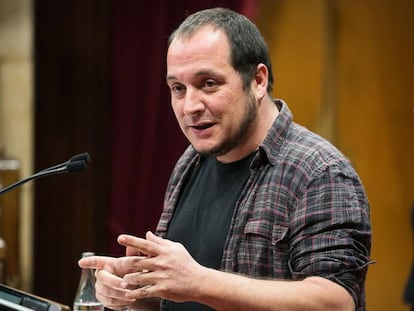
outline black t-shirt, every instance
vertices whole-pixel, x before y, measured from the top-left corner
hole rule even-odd
[[[220,268],[223,250],[234,210],[235,204],[244,185],[250,174],[249,165],[253,156],[253,154],[239,161],[225,164],[210,156],[202,157],[200,164],[193,173],[182,193],[167,232],[168,239],[182,243],[197,262],[204,266],[216,269]],[[177,303],[169,301],[164,301],[162,310],[177,311],[192,310],[190,311],[213,310],[206,306],[195,302]]]

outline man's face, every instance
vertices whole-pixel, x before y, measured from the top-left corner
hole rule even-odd
[[[249,137],[254,129],[254,123],[257,113],[257,101],[252,91],[244,91],[239,74],[235,71],[230,62],[230,50],[225,34],[221,31],[214,30],[209,26],[204,26],[189,38],[175,38],[168,49],[167,60],[167,83],[171,91],[172,108],[183,132],[195,149],[201,153],[214,155],[224,162],[231,162],[240,158],[253,150],[249,150]]]

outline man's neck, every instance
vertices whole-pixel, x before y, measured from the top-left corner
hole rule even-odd
[[[252,129],[245,140],[245,143],[232,150],[225,154],[217,157],[217,160],[223,163],[228,163],[237,161],[245,157],[253,152],[258,149],[259,145],[263,142],[268,132],[272,126],[279,113],[279,111],[276,105],[269,95],[266,95],[263,99],[259,106],[257,116]]]

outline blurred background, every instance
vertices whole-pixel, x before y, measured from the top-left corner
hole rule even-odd
[[[187,144],[178,127],[169,104],[169,94],[165,82],[165,58],[167,37],[187,14],[206,7],[225,6],[243,13],[256,23],[269,43],[275,76],[274,97],[286,99],[297,121],[330,140],[353,162],[366,188],[370,200],[373,231],[372,259],[377,262],[369,268],[367,283],[367,310],[412,310],[403,297],[413,263],[413,234],[410,217],[414,201],[414,103],[411,98],[414,87],[414,2],[410,0],[247,0],[220,1],[194,0],[171,1],[165,0],[140,1],[125,0],[0,0],[0,188],[42,169],[67,160],[72,155],[87,151],[93,160],[85,173],[52,176],[29,183],[0,197],[0,236],[5,242],[6,255],[0,251],[3,283],[70,305],[73,301],[80,275],[77,261],[83,251],[89,250],[106,255],[122,255],[123,250],[114,243],[119,232],[142,235],[148,230],[154,230],[162,207],[164,190],[173,165]]]

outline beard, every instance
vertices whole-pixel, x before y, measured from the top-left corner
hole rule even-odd
[[[219,145],[212,149],[207,152],[201,152],[205,155],[219,156],[224,155],[248,139],[248,134],[257,115],[257,110],[256,100],[253,93],[249,91],[247,94],[246,103],[244,112],[243,117],[239,125],[238,130],[231,135],[224,139]]]

